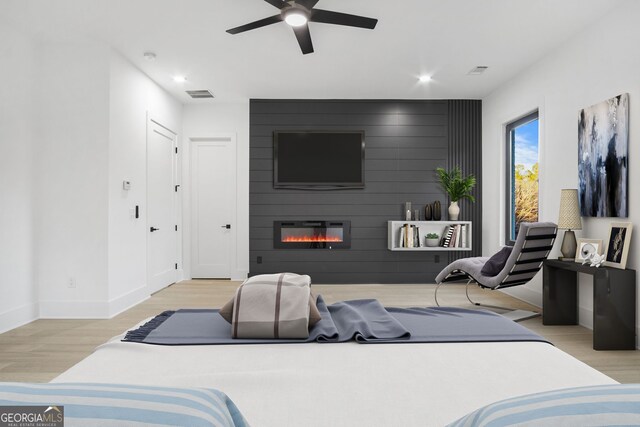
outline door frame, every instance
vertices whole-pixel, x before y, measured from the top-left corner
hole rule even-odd
[[[172,151],[174,154],[172,161],[172,181],[173,185],[180,189],[179,158],[180,154],[179,145],[179,134],[168,127],[164,125],[153,116],[147,113],[147,123],[145,147],[145,155],[146,159],[145,164],[145,214],[146,256],[145,260],[146,266],[146,284],[150,294],[157,292],[166,287],[156,288],[151,286],[148,260],[149,254],[149,186],[148,178],[149,168],[149,134],[153,131],[152,126],[156,125],[170,133],[173,137]],[[182,260],[180,259],[182,238],[180,240],[180,235],[176,232],[176,240],[175,257],[177,265],[174,284],[181,280],[182,276],[179,272],[182,267]],[[178,227],[179,231],[182,227],[179,221],[180,190],[173,193],[171,210],[174,222]]]
[[[193,179],[193,166],[195,159],[195,150],[193,150],[194,144],[198,142],[209,142],[219,140],[228,140],[231,146],[230,153],[229,185],[232,189],[231,204],[231,220],[233,225],[231,230],[229,268],[231,280],[237,280],[237,267],[238,263],[237,244],[238,233],[237,232],[238,221],[237,210],[238,191],[237,184],[237,134],[234,132],[220,132],[210,134],[209,136],[189,137],[188,173],[185,179],[188,184],[188,189],[184,202],[185,213],[189,226],[185,226],[184,238],[186,241],[184,245],[185,251],[185,259],[184,264],[188,271],[188,277],[193,279],[192,269],[193,255],[192,247],[193,243],[194,223],[194,213],[192,208],[194,200],[195,189]]]

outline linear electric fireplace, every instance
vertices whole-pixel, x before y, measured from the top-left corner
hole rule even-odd
[[[350,221],[274,221],[274,248],[279,249],[346,249],[351,247],[351,232]]]

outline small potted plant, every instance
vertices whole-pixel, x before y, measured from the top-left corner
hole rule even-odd
[[[426,246],[429,247],[435,247],[439,246],[439,243],[440,239],[438,234],[436,233],[428,233],[426,236]]]
[[[449,196],[451,203],[448,210],[450,220],[457,222],[460,210],[458,203],[458,201],[464,198],[468,198],[471,202],[475,202],[475,198],[471,195],[471,191],[476,184],[476,179],[474,175],[463,176],[459,167],[455,167],[450,171],[440,168],[436,169],[441,186],[443,189]]]

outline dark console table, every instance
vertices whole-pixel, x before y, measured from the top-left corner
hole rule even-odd
[[[601,266],[597,268],[569,261],[545,260],[543,266],[543,325],[573,325],[578,324],[577,282],[577,273],[583,273],[593,276],[593,349],[598,350],[624,350],[635,349],[636,307],[636,275],[635,270],[624,270]]]

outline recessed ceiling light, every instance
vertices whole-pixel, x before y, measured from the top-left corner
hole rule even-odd
[[[431,80],[431,76],[427,75],[423,75],[419,76],[419,81],[423,83],[429,82]]]
[[[184,76],[182,76],[178,75],[173,77],[174,82],[178,83],[182,83],[186,82],[187,78]]]
[[[293,10],[288,13],[286,13],[285,18],[286,23],[293,27],[298,27],[304,25],[308,22],[308,17],[301,11]]]
[[[145,52],[143,55],[144,59],[148,61],[154,61],[156,58],[156,54],[152,52]]]

